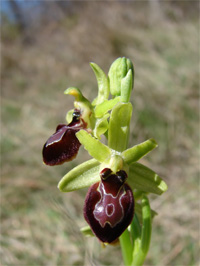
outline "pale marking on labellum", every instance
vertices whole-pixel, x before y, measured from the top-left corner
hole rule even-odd
[[[47,147],[54,144],[55,143],[59,142],[63,137],[63,135],[64,135],[66,131],[64,132],[63,133],[60,137],[60,138],[55,140],[52,142],[46,144],[46,148]],[[59,131],[55,133],[54,136],[58,134],[56,133],[61,133]]]
[[[96,220],[100,223],[101,227],[105,227],[106,223],[108,223],[112,228],[116,226],[116,224],[117,224],[123,219],[124,215],[124,210],[121,202],[122,198],[126,193],[125,189],[124,189],[123,185],[120,187],[118,192],[116,196],[114,196],[110,193],[106,193],[104,186],[104,185],[101,181],[97,189],[97,190],[100,194],[101,195],[100,199],[96,204],[94,209],[93,214]],[[107,220],[106,221],[102,223],[101,218],[102,217],[98,218],[97,215],[98,213],[102,213],[104,210],[104,206],[101,204],[100,204],[104,197],[110,197],[117,200],[117,196],[118,197],[120,192],[123,188],[123,192],[122,194],[118,200],[119,203],[121,208],[122,213],[120,219],[118,220],[113,224],[111,224],[111,222]],[[110,219],[115,212],[115,207],[113,203],[109,203],[113,205],[113,211],[109,216],[107,212],[107,207],[109,204],[105,206],[105,213],[109,219]],[[100,185],[103,191],[103,194],[100,188]]]
[[[112,216],[115,211],[115,207],[114,204],[110,203],[112,204],[108,204],[106,207],[106,215],[110,217]],[[109,215],[108,210],[109,207],[113,208],[112,209],[111,213]]]

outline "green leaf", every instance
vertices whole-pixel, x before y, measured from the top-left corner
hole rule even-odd
[[[58,185],[58,188],[63,192],[68,192],[76,190],[83,188],[88,187],[97,182],[100,181],[99,170],[100,165],[99,162],[94,159],[85,162],[81,164],[74,168],[63,177],[60,181]]]
[[[130,69],[127,74],[121,81],[121,101],[124,102],[129,102],[132,89],[133,85],[133,81],[132,70]]]
[[[150,139],[146,141],[137,145],[133,146],[132,148],[128,149],[123,152],[122,151],[122,156],[125,162],[125,163],[130,164],[137,161],[148,153],[152,150],[158,146],[155,140],[154,139]]]
[[[128,139],[129,133],[129,126],[132,113],[132,107],[131,103],[118,103],[113,109],[111,113],[109,125],[108,136],[108,146],[112,149],[121,152],[125,150],[127,146]]]
[[[108,129],[108,120],[109,114],[104,115],[102,118],[96,120],[96,122],[95,127],[93,131],[93,135],[97,138],[100,139],[100,136],[104,134]]]
[[[108,162],[111,156],[111,150],[105,145],[98,140],[93,137],[87,132],[85,130],[81,130],[76,133],[76,135],[77,137],[80,142],[92,157],[93,157],[97,160],[102,163],[104,162]]]
[[[109,95],[109,81],[106,75],[102,69],[96,64],[94,63],[90,63],[90,65],[92,68],[95,74],[97,80],[98,86],[98,95],[96,99],[94,100],[92,104],[95,105],[99,104],[103,102],[108,99]]]
[[[154,171],[143,165],[139,163],[134,163],[130,165],[129,170],[129,176],[127,181],[128,183],[132,188],[133,189],[137,189],[143,191],[160,195],[168,189],[167,185],[166,184],[162,179],[162,178],[157,175]]]
[[[96,106],[95,111],[94,109],[95,117],[99,118],[100,117],[101,117],[109,111],[120,101],[120,97],[116,97],[116,98],[110,100],[106,100],[100,104]]]

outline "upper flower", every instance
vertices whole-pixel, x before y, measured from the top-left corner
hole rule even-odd
[[[86,129],[87,125],[81,117],[81,113],[79,109],[75,109],[72,116],[73,117],[72,122],[67,125],[65,124],[61,124],[57,126],[56,131],[47,141],[44,145],[42,153],[43,155],[43,160],[45,164],[53,166],[54,165],[58,165],[68,161],[70,161],[75,158],[78,152],[80,145],[81,145],[75,134],[81,129]]]

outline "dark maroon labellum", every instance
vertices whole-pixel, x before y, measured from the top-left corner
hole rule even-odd
[[[120,170],[116,174],[112,174],[110,169],[106,168],[100,173],[101,181],[91,186],[87,194],[84,207],[84,216],[86,220],[89,224],[92,230],[97,237],[103,242],[111,243],[119,237],[132,221],[134,210],[134,201],[133,194],[131,189],[128,185],[124,183],[127,177],[126,171]]]
[[[71,123],[67,125],[63,124],[58,125],[56,129],[56,132],[48,139],[43,148],[43,160],[45,164],[53,166],[54,165],[58,165],[68,161],[70,161],[75,158],[78,152],[80,145],[81,145],[75,134],[81,129],[82,129],[86,128],[86,124],[80,117],[80,111],[75,109],[74,113],[73,114],[73,119]]]

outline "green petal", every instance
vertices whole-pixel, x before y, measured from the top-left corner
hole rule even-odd
[[[132,107],[131,103],[118,103],[113,109],[111,113],[109,125],[108,138],[108,146],[114,150],[121,152],[126,149],[128,140],[129,132],[129,126],[132,113]]]
[[[60,181],[58,185],[58,188],[63,192],[68,192],[76,190],[83,188],[88,187],[97,182],[100,181],[99,172],[99,162],[94,159],[85,162],[81,164],[74,168],[63,177]]]
[[[132,148],[128,149],[123,152],[122,153],[123,158],[125,162],[125,163],[130,164],[137,161],[144,156],[149,152],[158,146],[155,140],[154,139],[150,139],[146,141],[137,145],[133,146]]]
[[[96,122],[95,127],[93,131],[93,135],[97,138],[100,139],[100,136],[104,134],[108,129],[108,120],[109,114],[104,115],[101,119],[97,119]]]
[[[74,109],[72,109],[68,111],[66,115],[66,119],[67,123],[70,123],[72,121],[73,117],[73,115]]]
[[[143,191],[160,195],[161,194],[166,191],[168,187],[167,186],[165,182],[152,170],[145,166],[139,163],[134,163],[130,165],[129,172],[128,183],[132,188],[133,189],[137,189]]]
[[[95,111],[94,109],[95,117],[99,118],[100,117],[101,117],[109,111],[120,101],[120,97],[116,97],[116,98],[110,100],[106,100],[100,104],[96,106]]]
[[[92,157],[93,157],[97,160],[102,163],[104,162],[108,162],[111,156],[111,150],[105,145],[98,140],[93,137],[87,132],[85,130],[81,130],[77,132],[76,135],[80,142]]]
[[[102,69],[96,64],[94,63],[90,63],[90,65],[92,68],[95,74],[97,80],[98,86],[98,97],[94,100],[92,104],[95,105],[99,104],[103,102],[108,99],[109,95],[109,81],[106,75]]]

